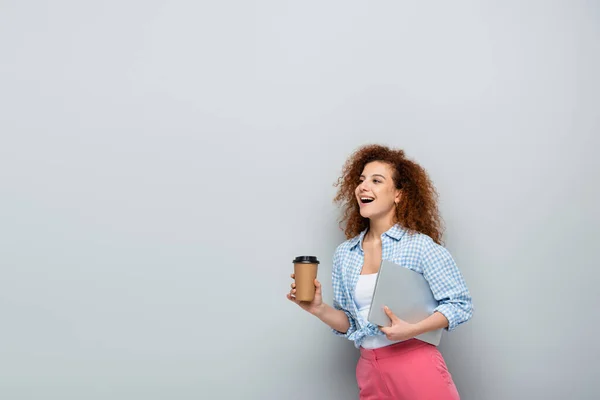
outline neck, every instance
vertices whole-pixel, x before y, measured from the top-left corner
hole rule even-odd
[[[367,234],[371,238],[375,238],[379,239],[383,233],[387,232],[395,223],[393,219],[389,218],[384,219],[370,220],[369,224],[369,228]]]

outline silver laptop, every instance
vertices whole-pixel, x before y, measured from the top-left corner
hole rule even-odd
[[[430,316],[438,305],[428,284],[424,277],[419,273],[389,261],[382,261],[376,281],[371,307],[367,318],[369,322],[381,326],[391,326],[391,321],[383,309],[386,304],[396,316],[410,323],[416,323]],[[444,328],[429,332],[415,337],[438,347]]]

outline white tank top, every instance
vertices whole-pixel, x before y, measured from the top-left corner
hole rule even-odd
[[[356,286],[354,299],[360,314],[362,318],[366,320],[371,306],[373,293],[378,273],[361,275],[360,275]],[[362,342],[361,346],[367,349],[371,349],[384,347],[398,342],[388,340],[385,335],[379,335],[377,336],[367,336]]]

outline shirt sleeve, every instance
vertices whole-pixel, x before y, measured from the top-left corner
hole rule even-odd
[[[451,255],[443,246],[439,245],[429,238],[425,245],[422,255],[422,261],[423,275],[428,282],[435,298],[439,302],[435,310],[443,314],[449,320],[449,325],[446,329],[450,331],[454,330],[457,326],[467,321],[472,317],[473,311],[472,299],[463,277]]]
[[[357,325],[355,320],[348,310],[348,299],[346,299],[341,270],[342,266],[342,260],[340,247],[338,247],[334,253],[332,269],[333,304],[334,308],[342,311],[347,315],[350,325],[348,329],[345,333],[332,329],[333,333],[338,336],[348,337],[357,330]]]

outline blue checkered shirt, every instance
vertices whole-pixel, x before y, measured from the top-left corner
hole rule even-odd
[[[449,325],[446,329],[450,331],[471,318],[473,312],[472,299],[464,280],[451,255],[443,246],[437,244],[428,235],[411,232],[396,224],[381,236],[382,244],[382,259],[393,262],[422,274],[429,284],[435,298],[438,302],[438,307],[434,310],[443,314],[449,320]],[[351,325],[345,334],[333,329],[336,335],[343,336],[353,341],[358,349],[366,336],[383,335],[379,328],[360,316],[354,298],[355,289],[364,261],[362,245],[366,230],[359,235],[340,244],[334,253],[332,273],[333,303],[334,308],[344,311]]]

